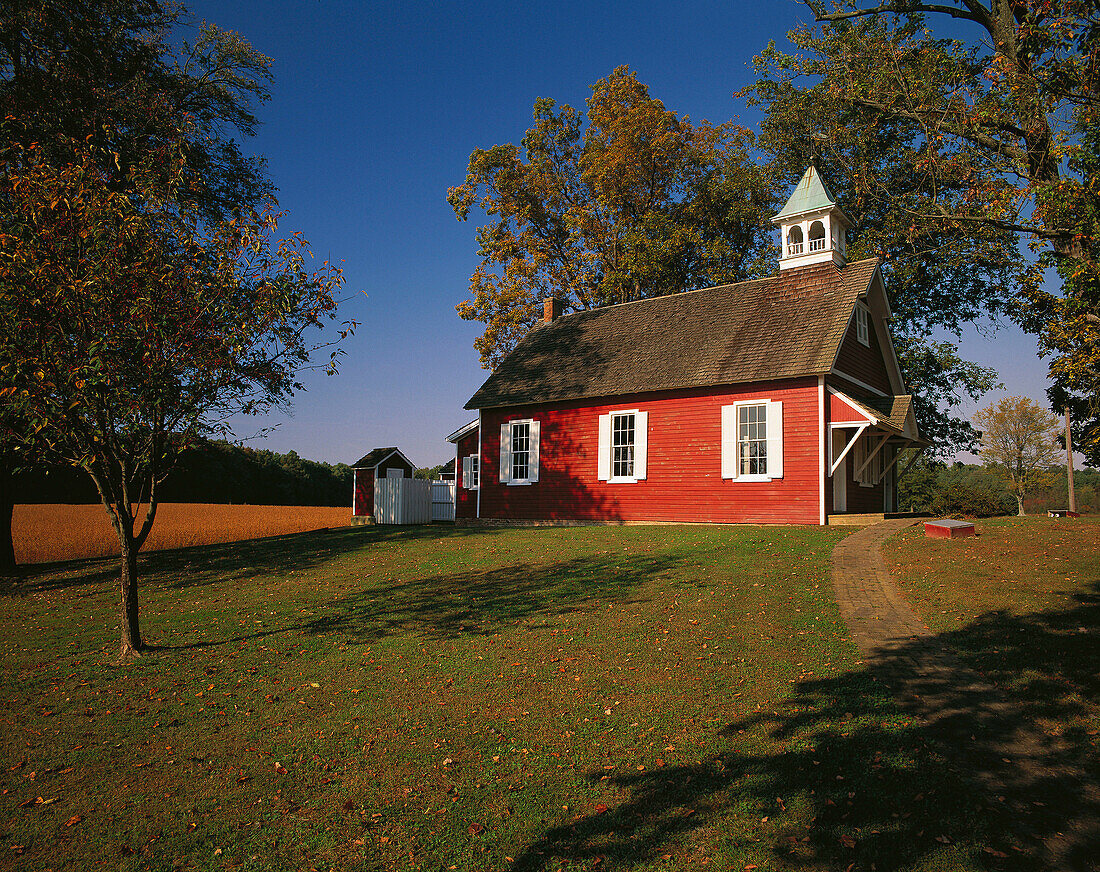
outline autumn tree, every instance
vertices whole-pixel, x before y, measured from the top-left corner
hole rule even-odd
[[[506,144],[473,152],[464,184],[449,190],[448,201],[461,221],[477,207],[493,219],[476,232],[481,260],[470,281],[470,298],[456,308],[463,319],[483,322],[487,329],[475,342],[484,367],[495,367],[537,321],[540,301],[547,296],[561,297],[568,310],[587,309],[766,274],[772,268],[769,216],[777,205],[774,184],[748,156],[749,133],[732,125],[694,124],[664,107],[628,69],[622,66],[593,86],[586,113],[541,97],[534,105],[534,124],[518,145]]]
[[[1061,426],[1058,418],[1026,397],[1009,397],[982,409],[974,415],[974,422],[981,431],[979,454],[986,463],[1003,477],[1017,501],[1019,515],[1025,515],[1023,499],[1036,488],[1044,486],[1053,480],[1052,466],[1058,463],[1062,451],[1057,442]]]
[[[1041,265],[1055,264],[1076,274],[1097,272],[1086,241],[1095,234],[1087,216],[1096,197],[1096,176],[1081,158],[1088,149],[1084,132],[1094,123],[1097,104],[1097,8],[1094,0],[1024,0],[1015,4],[997,0],[879,0],[831,4],[806,0],[820,27],[802,27],[789,35],[797,50],[787,54],[771,46],[756,60],[760,78],[750,95],[769,112],[762,140],[777,156],[814,156],[829,166],[831,180],[846,193],[845,205],[859,216],[855,248],[884,254],[902,332],[919,339],[927,326],[956,330],[951,321],[1008,313],[1039,333],[1042,347],[1067,355],[1090,354],[1089,335],[1076,328],[1090,324],[1096,301],[1068,282],[1062,296],[1048,292],[1041,280]],[[1022,253],[1020,242],[1030,242],[1041,254],[1038,263]],[[1070,325],[1062,301],[1080,317]],[[1047,331],[1065,333],[1072,326],[1074,335],[1046,338]],[[941,35],[949,21],[952,38]]]
[[[84,469],[93,480],[118,537],[121,553],[122,657],[144,648],[138,619],[137,554],[155,522],[161,482],[194,436],[212,430],[232,415],[256,413],[287,403],[297,385],[296,374],[317,347],[307,340],[307,330],[333,315],[341,272],[327,265],[313,274],[307,270],[308,247],[298,236],[279,241],[274,215],[252,212],[212,225],[181,204],[170,188],[163,197],[132,179],[117,187],[102,170],[100,157],[77,152],[69,165],[59,168],[33,150],[0,172],[0,200],[5,204],[0,240],[0,387],[5,405],[29,425],[27,436],[52,459]],[[181,180],[186,159],[180,154],[176,163]]]
[[[21,173],[23,156],[33,144],[37,160],[63,170],[73,162],[74,143],[85,159],[98,160],[108,188],[141,199],[134,180],[140,179],[142,190],[169,191],[205,221],[214,223],[232,218],[238,211],[263,208],[274,192],[262,159],[244,155],[234,137],[251,135],[257,123],[252,104],[266,100],[271,62],[237,35],[205,23],[193,30],[194,38],[176,39],[190,21],[182,4],[157,0],[0,0],[0,173]],[[40,461],[26,422],[0,409],[0,571],[14,570],[10,519],[14,497],[13,474]],[[4,221],[7,204],[0,202],[0,222]]]

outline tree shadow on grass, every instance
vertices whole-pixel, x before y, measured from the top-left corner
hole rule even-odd
[[[310,611],[321,613],[312,619],[212,640],[155,646],[159,650],[202,649],[290,633],[304,633],[316,636],[337,636],[351,644],[368,644],[394,634],[412,634],[424,639],[440,640],[497,633],[505,626],[544,618],[549,621],[564,613],[588,609],[590,601],[600,603],[638,601],[638,587],[688,563],[698,562],[698,550],[684,549],[657,555],[597,555],[550,563],[499,566],[483,570],[448,572],[376,584],[354,594],[311,606]]]
[[[412,526],[385,526],[379,525],[332,528],[278,536],[149,552],[139,555],[139,584],[176,590],[206,584],[276,572],[304,571],[327,563],[339,556],[378,544],[395,541],[440,540],[492,535],[500,529],[444,524]],[[21,576],[0,589],[0,594],[17,596],[117,582],[119,573],[118,557],[100,558],[28,565],[21,567]]]
[[[364,644],[395,633],[412,634],[431,639],[448,639],[463,635],[481,635],[497,632],[503,626],[584,608],[587,601],[624,602],[634,597],[639,587],[698,557],[686,550],[655,555],[597,555],[543,564],[520,564],[415,578],[378,586],[325,605],[325,614],[304,625],[304,631],[316,635],[341,634],[350,641]]]
[[[1020,616],[991,612],[963,629],[879,652],[864,668],[827,679],[802,681],[779,709],[730,722],[715,739],[721,750],[697,763],[622,774],[593,771],[588,776],[593,783],[606,778],[627,795],[621,803],[550,829],[517,856],[513,869],[528,872],[572,864],[579,868],[630,869],[668,854],[705,850],[724,869],[764,860],[774,868],[856,869],[971,868],[1001,870],[1100,869],[1100,753],[1096,740],[1100,679],[1100,596],[1091,593],[1067,609]]]

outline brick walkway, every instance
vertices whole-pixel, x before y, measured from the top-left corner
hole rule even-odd
[[[1005,695],[964,664],[926,627],[891,580],[880,553],[886,539],[915,522],[900,518],[865,528],[840,541],[834,550],[832,579],[840,610],[870,670],[888,684],[904,709],[927,726],[929,735],[941,743],[955,768],[977,784],[1003,811],[1003,826],[1012,832],[1016,845],[1041,869],[1100,870],[1100,793],[1096,773],[1082,771],[1072,763],[1068,747],[1058,738],[1023,719],[1019,709]],[[1049,808],[1075,810],[1071,818],[1054,818]]]

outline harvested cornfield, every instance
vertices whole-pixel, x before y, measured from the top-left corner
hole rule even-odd
[[[167,503],[159,506],[154,527],[142,552],[258,538],[346,525],[350,520],[350,508],[333,507],[272,506]],[[119,555],[118,542],[105,509],[100,505],[41,504],[15,506],[12,531],[17,562],[24,564]]]

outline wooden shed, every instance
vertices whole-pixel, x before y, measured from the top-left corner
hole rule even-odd
[[[393,446],[373,449],[353,464],[354,483],[353,490],[353,516],[368,516],[373,514],[374,500],[374,481],[379,478],[413,478],[416,468],[398,448]]]

